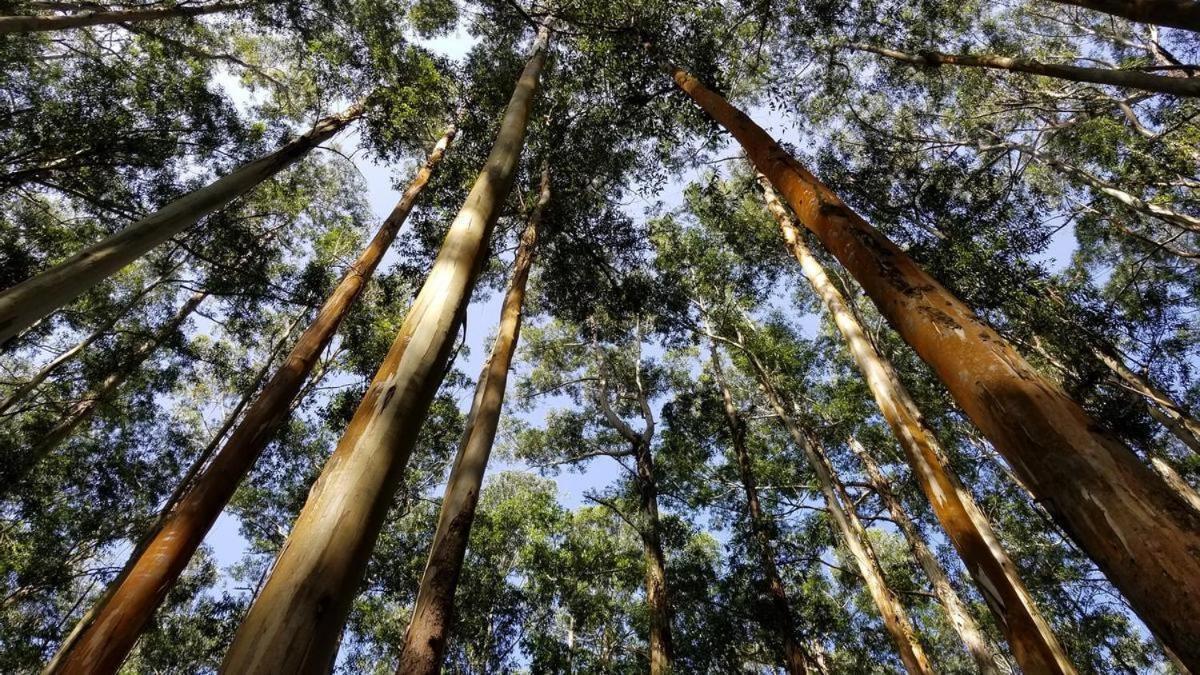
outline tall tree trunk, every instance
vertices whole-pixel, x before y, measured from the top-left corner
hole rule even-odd
[[[914,54],[866,44],[854,43],[846,46],[851,49],[869,52],[911,64],[935,68],[944,65],[973,67],[1021,72],[1073,81],[1140,89],[1146,91],[1190,97],[1200,97],[1200,79],[1155,75],[1135,70],[1083,67],[1070,65],[1044,63],[1032,60],[991,55],[946,54],[932,51],[924,51]]]
[[[645,588],[649,613],[649,671],[651,675],[666,675],[671,672],[674,656],[671,623],[672,611],[666,572],[665,556],[661,541],[661,527],[657,500],[658,492],[652,452],[649,442],[641,441],[634,446],[640,521],[639,533],[642,541],[645,564]]]
[[[1200,454],[1200,424],[1183,405],[1178,402],[1167,392],[1158,387],[1146,377],[1131,370],[1113,350],[1097,347],[1092,350],[1097,359],[1117,376],[1124,386],[1143,397],[1150,413],[1193,452]]]
[[[758,174],[768,208],[780,226],[786,246],[800,264],[802,272],[824,304],[846,342],[849,351],[910,464],[918,483],[1009,641],[1018,662],[1027,672],[1052,673],[1072,673],[1076,672],[1038,610],[988,520],[954,472],[932,429],[927,426],[916,404],[892,367],[870,340],[840,291],[834,286],[765,176]],[[967,643],[978,662],[991,661]]]
[[[723,373],[716,345],[710,343],[712,370],[722,396],[723,408],[738,466],[740,478],[746,497],[750,528],[757,548],[771,603],[771,614],[763,618],[767,629],[776,632],[779,638],[784,665],[789,675],[805,675],[813,670],[809,663],[810,659],[796,637],[796,628],[786,591],[775,561],[775,551],[770,536],[775,527],[761,507],[751,458],[745,444],[746,424],[736,405]]]
[[[201,6],[179,6],[164,8],[85,11],[70,14],[15,16],[0,16],[0,34],[59,30],[109,24],[135,23],[192,17],[236,10],[248,7],[244,4],[216,3],[211,5]]]
[[[337,641],[376,540],[428,410],[440,384],[478,274],[487,257],[489,237],[513,182],[538,79],[546,58],[549,30],[545,24],[536,37],[531,55],[511,97],[494,146],[463,207],[451,225],[437,259],[389,351],[302,510],[268,580],[236,634],[221,670],[226,673],[325,672],[333,663]]]
[[[52,374],[60,367],[72,359],[101,337],[106,334],[123,318],[148,294],[160,285],[170,274],[165,274],[140,290],[127,302],[110,316],[103,324],[74,345],[46,364],[27,381],[18,387],[0,403],[0,416],[32,393]],[[172,270],[177,269],[177,264]]]
[[[950,621],[973,659],[979,672],[985,675],[999,675],[1001,671],[997,664],[997,656],[990,647],[965,603],[951,584],[947,573],[929,548],[915,524],[910,518],[889,486],[889,482],[871,456],[856,438],[851,437],[848,442],[850,448],[860,459],[864,465],[870,484],[883,502],[911,548],[914,556],[930,580],[935,595],[943,606]]]
[[[445,649],[453,618],[454,595],[460,576],[482,483],[499,422],[509,371],[519,338],[527,280],[535,255],[539,224],[546,204],[550,198],[550,170],[545,166],[542,174],[539,198],[529,218],[515,258],[512,275],[503,304],[497,337],[479,378],[465,433],[448,481],[426,567],[422,576],[413,612],[402,646],[398,672],[403,675],[434,675],[441,672]]]
[[[172,492],[163,503],[154,521],[145,530],[120,573],[107,586],[104,593],[79,620],[60,646],[55,655],[42,671],[47,674],[58,672],[62,660],[70,654],[74,644],[84,629],[91,625],[94,620],[134,568],[135,564],[153,536],[159,531],[168,514],[172,512],[196,476],[203,468],[251,400],[276,358],[289,341],[291,334],[301,317],[297,316],[271,351],[251,380],[252,386],[246,389],[235,406],[229,412],[220,426],[203,449],[198,453]]]
[[[806,458],[813,470],[834,526],[845,542],[857,566],[869,593],[879,611],[886,630],[896,646],[906,670],[913,675],[934,673],[910,620],[897,595],[887,585],[882,568],[866,536],[866,531],[853,510],[851,502],[842,500],[838,493],[841,488],[835,477],[820,442],[808,429],[802,428],[784,405],[783,399],[774,387],[767,372],[753,355],[748,352],[761,388],[768,402]]]
[[[4,344],[43,317],[68,303],[98,283],[154,248],[303,158],[310,150],[332,137],[364,112],[364,104],[358,103],[343,112],[320,120],[307,132],[271,153],[244,165],[215,181],[173,201],[115,234],[45,271],[0,293],[0,345]]]
[[[138,342],[128,354],[93,388],[71,407],[57,424],[39,437],[21,464],[5,477],[0,492],[7,493],[30,473],[36,465],[72,435],[79,425],[91,418],[98,408],[109,400],[120,386],[154,353],[161,343],[174,334],[187,319],[208,296],[207,291],[197,291],[176,312],[169,321],[149,336]]]
[[[289,407],[396,236],[457,131],[453,124],[439,141],[387,219],[326,300],[318,314],[304,332],[209,465],[172,507],[164,511],[156,530],[150,533],[142,550],[131,556],[128,573],[116,579],[100,610],[78,631],[79,637],[64,644],[47,670],[56,673],[115,673],[247,473],[287,417]]]
[[[1054,0],[1062,4],[1072,5],[1125,18],[1133,21],[1183,29],[1200,32],[1200,4],[1193,0]]]
[[[854,213],[757,125],[686,72],[672,66],[675,83],[737,138],[755,165],[785,197],[801,221],[850,272],[894,328],[934,370],[960,406],[1008,461],[1045,507],[1122,592],[1154,633],[1195,669],[1200,666],[1200,611],[1200,516],[1118,440],[1106,432],[1057,386],[1035,371],[1004,338],[975,316],[969,308],[917,265],[907,254]]]

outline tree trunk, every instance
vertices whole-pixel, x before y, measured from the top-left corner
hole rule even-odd
[[[300,336],[288,356],[263,389],[218,453],[174,508],[164,512],[157,530],[150,534],[142,551],[130,558],[131,572],[113,582],[117,586],[78,639],[64,644],[48,671],[58,673],[111,673],[116,671],[247,473],[288,416],[290,405],[386,252],[457,131],[452,125],[440,140],[387,219],[326,300],[316,317]]]
[[[1183,29],[1200,32],[1200,4],[1192,0],[1054,0],[1060,3],[1084,8],[1125,18],[1133,21]]]
[[[672,612],[667,581],[665,556],[662,546],[660,533],[661,529],[657,498],[657,484],[652,453],[649,442],[637,442],[634,449],[635,456],[640,519],[639,533],[642,540],[645,563],[645,587],[649,612],[649,671],[651,675],[666,675],[671,672],[674,655],[671,627]]]
[[[882,501],[909,544],[914,556],[930,580],[935,595],[944,607],[951,624],[959,635],[969,653],[974,660],[979,673],[986,675],[999,675],[1001,671],[997,664],[998,655],[993,652],[967,607],[951,584],[948,575],[935,556],[889,486],[889,482],[873,459],[856,438],[851,437],[848,442],[850,448],[860,459],[864,465],[871,485]]]
[[[363,113],[365,105],[358,103],[341,113],[320,120],[306,133],[284,145],[276,151],[244,165],[206,186],[184,195],[95,245],[86,249],[57,265],[0,293],[0,346],[44,317],[64,305],[150,250],[191,226],[203,217],[219,209],[302,158],[312,149],[330,138]]]
[[[760,172],[759,179],[769,209],[781,227],[785,244],[800,264],[802,272],[820,298],[845,340],[849,351],[910,464],[922,490],[1009,641],[1017,661],[1027,672],[1050,673],[1072,673],[1076,672],[1038,610],[1011,561],[984,514],[954,472],[933,431],[925,423],[918,408],[891,365],[869,339],[841,292],[833,285],[767,179]],[[991,662],[990,655],[976,654],[969,642],[968,647],[979,663]]]
[[[880,613],[885,628],[895,644],[906,670],[913,675],[934,673],[906,611],[896,595],[888,586],[881,567],[866,536],[866,532],[848,500],[843,501],[839,493],[841,486],[837,481],[818,439],[800,426],[785,407],[766,372],[757,362],[750,354],[759,383],[769,403],[797,445],[803,452],[815,475],[832,521],[854,559],[868,591]]]
[[[734,402],[732,394],[723,375],[719,354],[714,343],[710,345],[712,370],[722,396],[723,408],[731,438],[731,442],[737,461],[740,479],[745,493],[751,533],[757,546],[771,604],[771,614],[763,619],[768,630],[773,631],[779,636],[784,667],[790,675],[805,675],[813,671],[809,664],[810,659],[796,637],[796,628],[784,585],[777,568],[771,536],[774,527],[769,515],[763,511],[759,498],[751,459],[745,443],[746,425]]]
[[[0,16],[0,34],[59,30],[109,24],[135,23],[192,17],[241,9],[248,6],[243,4],[216,3],[212,5],[202,6],[179,6],[155,9],[130,9],[106,11],[84,11],[72,14],[16,16]]]
[[[58,423],[48,431],[41,435],[19,467],[5,477],[0,492],[9,493],[13,486],[28,476],[36,465],[72,435],[79,425],[91,418],[98,408],[109,400],[115,392],[154,352],[160,344],[176,332],[184,322],[208,296],[207,291],[198,291],[193,294],[177,311],[169,321],[151,335],[137,343],[120,364],[110,371],[98,385],[86,393],[83,398],[76,402]]]
[[[925,272],[898,247],[854,213],[751,120],[681,69],[671,68],[676,83],[738,139],[753,162],[783,194],[804,225],[812,231],[858,281],[886,319],[939,376],[961,408],[974,421],[1053,516],[1126,597],[1151,630],[1193,668],[1200,667],[1200,612],[1200,516],[1118,440],[1102,430],[1065,392],[1035,371],[1000,335],[975,316],[968,307]]]
[[[1150,414],[1164,426],[1193,452],[1200,454],[1200,422],[1195,419],[1186,408],[1175,400],[1170,394],[1153,384],[1148,378],[1129,369],[1113,350],[1097,347],[1092,350],[1098,360],[1113,372],[1125,386],[1141,396],[1145,401]]]
[[[498,333],[489,358],[483,367],[466,425],[466,431],[448,481],[426,567],[422,576],[413,612],[402,646],[398,672],[403,675],[435,675],[441,671],[453,617],[455,591],[460,576],[482,483],[499,422],[509,371],[519,338],[527,281],[534,258],[540,221],[544,208],[550,197],[550,171],[546,166],[542,174],[539,199],[530,216],[515,258],[512,275],[503,305]]]
[[[268,580],[236,634],[221,670],[226,673],[325,672],[332,666],[338,638],[380,530],[429,407],[440,384],[478,274],[487,257],[489,237],[513,182],[538,79],[546,58],[549,29],[543,25],[509,103],[495,143],[483,169],[449,231],[437,259],[389,351],[302,510]]]
[[[154,536],[160,529],[168,514],[172,512],[196,476],[203,468],[251,400],[276,357],[289,340],[291,334],[299,320],[298,315],[272,350],[252,379],[253,385],[245,391],[235,406],[226,416],[223,422],[208,443],[194,459],[176,487],[163,503],[155,520],[147,527],[121,571],[107,586],[104,593],[80,619],[60,646],[55,655],[42,671],[46,674],[58,672],[62,661],[71,651],[76,640],[102,610],[133,569],[141,554]]]
[[[990,55],[962,55],[925,51],[914,54],[871,45],[855,43],[846,46],[851,49],[873,53],[911,64],[936,68],[942,65],[973,67],[1021,72],[1073,81],[1140,89],[1146,91],[1189,97],[1200,97],[1200,79],[1155,75],[1134,70],[1083,67],[1070,65],[1045,63],[1024,59]]]
[[[112,329],[135,306],[149,293],[156,288],[166,279],[167,275],[163,275],[139,291],[98,328],[45,365],[27,381],[14,390],[10,395],[0,402],[0,416],[32,393],[54,372]]]

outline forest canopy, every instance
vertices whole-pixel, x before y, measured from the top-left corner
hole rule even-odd
[[[0,673],[137,673],[865,673],[1200,673],[1200,4],[1192,0],[853,0],[284,0],[9,1],[0,8]]]

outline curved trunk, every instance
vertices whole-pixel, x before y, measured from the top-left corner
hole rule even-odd
[[[316,484],[278,557],[272,573],[237,632],[221,669],[225,673],[326,672],[332,665],[339,636],[378,535],[427,412],[440,385],[475,282],[488,253],[488,239],[512,185],[540,72],[545,61],[549,30],[543,27],[506,110],[495,144],[461,211],[452,223],[433,268],[408,313],[393,344]]]
[[[541,215],[550,197],[550,172],[544,168],[539,199],[528,221],[515,258],[512,275],[503,304],[497,337],[480,376],[463,438],[448,481],[426,567],[422,576],[413,612],[402,645],[398,673],[405,675],[435,675],[441,671],[453,617],[454,594],[459,580],[482,484],[499,422],[509,371],[519,338],[527,281],[534,258]]]
[[[105,11],[84,11],[70,14],[17,16],[0,16],[0,34],[63,30],[97,25],[135,23],[192,17],[242,9],[247,5],[218,3],[206,6],[181,6],[159,9],[132,9]]]
[[[1054,0],[1060,3],[1084,8],[1125,18],[1134,21],[1200,32],[1200,4],[1194,0]]]
[[[984,675],[1000,675],[1001,671],[997,664],[998,655],[992,651],[965,603],[951,585],[948,575],[926,543],[919,530],[910,518],[889,486],[889,482],[871,456],[856,438],[851,437],[847,443],[864,465],[870,483],[904,536],[918,562],[929,579],[935,595],[945,610],[950,621],[974,661],[979,672]]]
[[[312,149],[330,138],[363,113],[365,107],[360,103],[341,113],[320,120],[307,132],[273,152],[245,165],[201,188],[182,196],[104,240],[78,253],[55,266],[0,293],[0,346],[45,316],[65,305],[98,283],[164,242],[301,159]]]
[[[777,633],[780,642],[783,664],[789,675],[804,675],[814,671],[809,664],[810,659],[795,636],[796,628],[784,585],[777,568],[774,547],[771,540],[771,532],[774,528],[769,515],[764,512],[760,502],[751,459],[745,443],[746,425],[736,406],[723,374],[719,354],[714,343],[710,345],[712,370],[722,396],[723,408],[738,466],[740,479],[745,493],[751,533],[757,546],[771,604],[771,614],[763,619],[768,629]]]
[[[243,479],[288,416],[289,407],[386,252],[457,131],[453,125],[441,139],[400,200],[358,259],[352,264],[315,317],[209,465],[173,506],[168,504],[155,528],[148,534],[145,545],[129,559],[128,572],[115,579],[100,609],[76,631],[79,637],[64,644],[47,671],[57,673],[115,673]]]
[[[1200,612],[1200,516],[1117,439],[1109,434],[1056,385],[1035,371],[1006,340],[974,315],[968,307],[925,272],[908,255],[853,212],[750,119],[685,72],[672,67],[675,83],[737,138],[758,170],[781,192],[806,228],[810,229],[856,279],[896,331],[937,374],[961,408],[984,433],[1045,507],[1124,595],[1153,632],[1189,664],[1200,667]]]
[[[1011,645],[1018,663],[1030,673],[1072,673],[1076,672],[1038,610],[1011,561],[984,514],[954,472],[933,431],[925,423],[918,408],[892,367],[871,342],[841,292],[833,285],[767,179],[759,174],[767,206],[780,226],[787,247],[800,264],[802,272],[831,315],[880,410],[892,430],[925,495]],[[978,663],[992,663],[990,654],[975,653],[981,643],[972,639],[967,645]]]
[[[1044,63],[1032,60],[991,55],[963,55],[924,51],[915,54],[869,45],[856,43],[847,46],[851,49],[873,53],[911,64],[935,68],[944,65],[951,65],[1021,72],[1073,81],[1140,89],[1145,91],[1189,97],[1200,97],[1200,78],[1184,78],[1156,75],[1138,71]]]
[[[642,540],[645,563],[645,588],[649,613],[649,671],[651,675],[666,675],[672,671],[673,653],[671,626],[672,611],[667,580],[665,556],[661,542],[656,480],[652,452],[648,442],[637,442],[635,449],[635,455],[641,526],[638,530]]]
[[[177,311],[172,318],[152,335],[139,342],[122,362],[80,400],[76,402],[56,425],[40,436],[23,463],[10,474],[6,475],[0,493],[8,493],[15,484],[24,479],[40,461],[56,449],[59,445],[72,436],[79,425],[91,418],[98,408],[110,399],[119,387],[151,356],[161,343],[175,333],[186,320],[208,296],[207,292],[201,291],[193,294]]]

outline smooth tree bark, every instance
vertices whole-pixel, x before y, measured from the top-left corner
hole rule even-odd
[[[1018,663],[1028,672],[1051,673],[1072,673],[1076,672],[1033,600],[982,510],[954,472],[944,451],[890,362],[881,354],[866,333],[841,291],[834,285],[806,243],[803,235],[765,175],[758,173],[767,207],[781,228],[785,245],[800,264],[801,270],[845,339],[846,345],[884,417],[889,424],[929,503],[1010,643]],[[959,631],[977,664],[992,663],[990,650],[972,636]],[[954,626],[959,626],[958,618],[952,616]]]
[[[1125,18],[1133,21],[1200,32],[1200,3],[1195,0],[1053,0],[1062,4],[1080,7]]]
[[[306,132],[273,152],[240,167],[210,184],[182,196],[104,240],[78,253],[55,266],[0,293],[0,346],[42,318],[65,305],[101,281],[186,229],[301,159],[311,150],[332,137],[364,113],[365,107],[361,101],[342,112],[322,119]]]
[[[848,439],[849,447],[864,465],[869,482],[874,491],[878,495],[907,542],[914,556],[930,581],[934,593],[974,661],[978,672],[984,675],[1000,675],[999,657],[991,648],[967,606],[950,582],[949,576],[929,547],[916,525],[909,516],[890,486],[890,481],[883,473],[874,459],[856,438],[852,437]],[[1010,667],[1003,672],[1012,672]]]
[[[83,11],[66,14],[0,16],[0,34],[61,30],[100,25],[127,24],[186,18],[238,10],[248,6],[244,4],[224,3],[215,3],[210,5],[197,6],[193,5],[179,5],[172,7],[145,9],[130,9]]]
[[[97,328],[46,364],[25,382],[12,391],[0,404],[0,415],[2,415],[36,391],[38,387],[63,365],[69,362],[97,340],[110,332],[117,323],[121,320],[147,295],[162,284],[170,273],[161,276],[141,289]],[[174,265],[172,272],[180,266]]]
[[[759,497],[752,459],[746,445],[746,421],[737,406],[724,375],[715,343],[710,343],[710,363],[714,378],[721,393],[723,409],[739,471],[739,475],[746,498],[750,530],[759,554],[759,562],[766,582],[771,609],[770,615],[762,617],[767,629],[778,635],[784,667],[790,675],[805,675],[814,671],[810,658],[796,635],[796,622],[790,606],[786,590],[776,564],[772,533],[775,529],[770,515],[763,510]]]
[[[511,190],[537,85],[547,54],[550,30],[545,23],[534,41],[531,54],[512,95],[490,155],[447,234],[434,266],[408,313],[393,344],[309,497],[276,561],[274,569],[237,632],[221,670],[227,673],[326,672],[333,664],[339,636],[387,512],[429,408],[443,377],[477,277],[488,254],[488,241],[506,197]]]
[[[207,291],[197,291],[192,294],[167,322],[150,335],[137,342],[127,354],[122,354],[119,363],[94,387],[72,406],[52,428],[39,436],[22,463],[5,476],[4,485],[0,487],[0,494],[10,492],[14,485],[27,477],[37,464],[73,435],[78,427],[93,416],[100,406],[109,401],[122,384],[152,355],[163,342],[173,335],[209,295]]]
[[[438,523],[403,644],[397,673],[404,675],[435,675],[441,671],[448,637],[452,626],[455,589],[459,580],[482,484],[500,419],[508,375],[519,338],[527,282],[536,251],[538,229],[545,207],[551,196],[550,169],[544,166],[538,200],[530,215],[514,261],[512,276],[503,303],[499,328],[491,353],[482,370],[466,425],[466,430],[450,474],[439,514]]]
[[[111,673],[117,670],[238,487],[289,414],[290,409],[317,362],[389,248],[457,132],[452,124],[436,145],[393,210],[339,282],[274,375],[269,380],[206,469],[198,475],[175,504],[168,504],[155,528],[127,565],[128,572],[117,578],[99,608],[76,627],[77,638],[64,643],[47,672],[58,673]]]
[[[1156,635],[1193,669],[1200,669],[1200,613],[1194,610],[1200,605],[1200,516],[1119,440],[1106,431],[1057,385],[1039,373],[1001,336],[920,267],[905,252],[863,220],[748,117],[683,70],[670,67],[677,85],[738,140],[757,169],[767,176],[803,223],[855,278],[895,330],[935,372],[957,402],[1068,534],[1100,567]]]
[[[937,68],[943,65],[949,65],[1021,72],[1072,81],[1139,89],[1145,91],[1189,97],[1200,97],[1200,78],[1185,78],[1157,75],[1135,70],[1085,67],[1062,64],[1045,63],[1033,60],[992,55],[949,54],[932,51],[910,53],[872,45],[855,43],[846,45],[850,49],[872,53],[914,65]]]
[[[288,327],[251,379],[252,386],[247,388],[208,442],[194,458],[172,492],[164,501],[155,520],[144,532],[126,563],[116,577],[110,582],[101,596],[83,615],[60,646],[54,657],[47,663],[43,670],[46,674],[59,672],[64,659],[70,655],[78,638],[92,623],[134,568],[141,554],[161,527],[167,516],[172,513],[194,479],[206,465],[248,404],[252,401],[258,388],[283,349],[290,341],[291,334],[300,320],[301,314]]]

